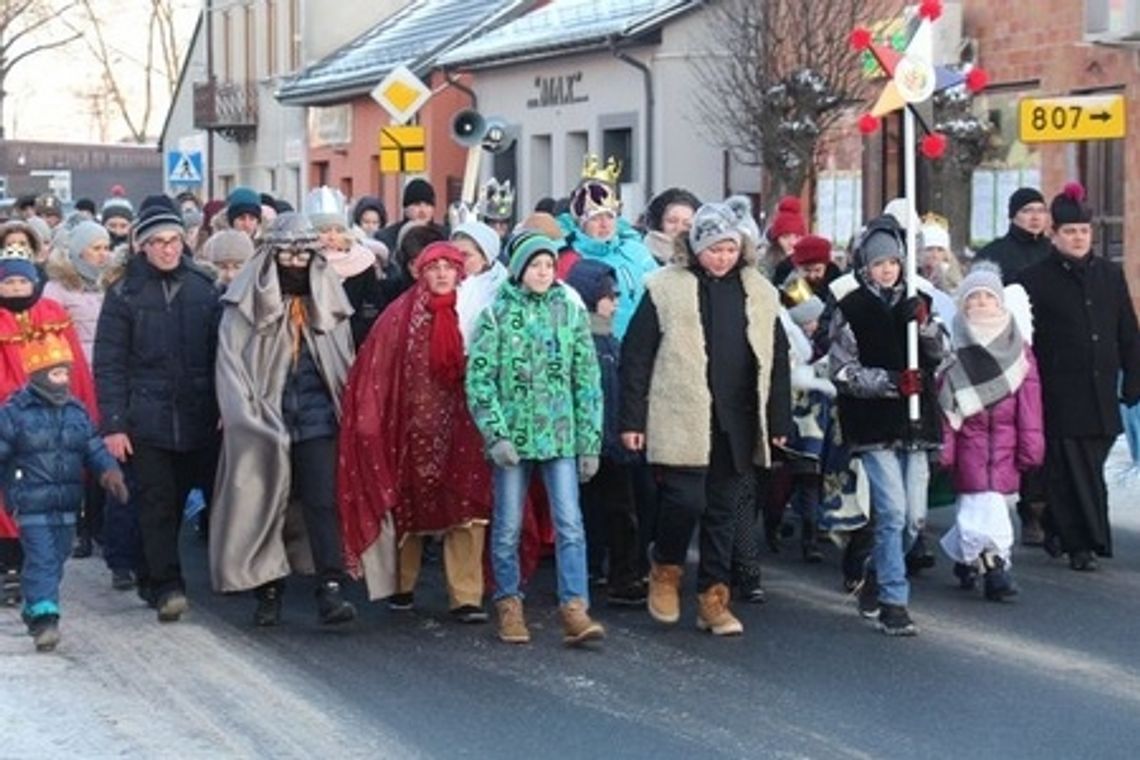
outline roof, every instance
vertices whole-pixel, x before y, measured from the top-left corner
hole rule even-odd
[[[283,83],[275,94],[281,103],[300,105],[336,102],[369,92],[392,70],[402,64],[422,77],[431,69],[439,53],[467,40],[531,4],[522,0],[415,0],[362,35]]]
[[[445,66],[475,67],[479,65],[502,64],[514,59],[556,56],[568,50],[606,45],[615,38],[633,38],[650,31],[665,21],[698,5],[697,0],[555,0],[551,3],[468,42],[454,47],[439,56],[438,63]]]

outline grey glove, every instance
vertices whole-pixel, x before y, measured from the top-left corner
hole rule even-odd
[[[519,464],[520,458],[515,448],[511,442],[505,439],[500,439],[493,444],[490,448],[489,453],[494,464],[500,467],[513,467]]]
[[[580,483],[585,483],[591,480],[598,472],[600,465],[599,457],[584,455],[578,457],[578,470]]]
[[[100,478],[100,484],[119,504],[126,504],[129,499],[129,491],[124,479],[122,472],[117,468],[106,471]]]

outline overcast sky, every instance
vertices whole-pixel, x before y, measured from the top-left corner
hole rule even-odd
[[[4,120],[7,138],[14,139],[77,142],[99,142],[101,130],[85,94],[98,87],[101,70],[82,39],[65,47],[40,53],[28,58],[14,69],[5,87]],[[92,0],[92,7],[98,15],[108,44],[123,61],[117,68],[118,77],[128,91],[133,112],[141,113],[146,47],[146,25],[152,0]],[[200,0],[172,0],[176,10],[176,29],[181,63],[201,5]],[[161,75],[156,75],[152,111],[148,133],[156,137],[162,126],[168,104]],[[129,136],[129,131],[116,113],[110,120],[107,138],[113,142]],[[68,15],[80,26],[87,26],[82,10],[73,10]],[[44,38],[68,34],[65,27],[55,24]],[[59,8],[66,0],[44,0]]]

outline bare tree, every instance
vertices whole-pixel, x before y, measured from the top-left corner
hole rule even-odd
[[[708,5],[710,56],[695,59],[692,65],[704,95],[705,124],[718,142],[746,165],[763,166],[773,197],[787,193],[798,194],[814,173],[821,137],[865,97],[868,81],[859,54],[848,45],[853,28],[895,16],[899,0],[721,0]]]
[[[109,41],[93,0],[77,0],[85,16],[83,39],[99,70],[99,80],[88,89],[85,98],[92,103],[100,99],[104,100],[103,112],[116,114],[126,127],[133,142],[144,143],[149,139],[152,116],[172,98],[177,87],[182,54],[175,21],[175,8],[173,0],[130,0],[130,5],[138,7],[128,11],[146,20],[145,53],[141,59],[126,54]]]
[[[78,39],[81,35],[73,30],[70,34],[59,35],[55,25],[61,23],[66,24],[67,15],[76,8],[77,2],[53,2],[49,0],[0,0],[0,139],[4,138],[3,106],[6,94],[5,85],[9,75],[15,67],[29,58],[45,51],[65,46]]]

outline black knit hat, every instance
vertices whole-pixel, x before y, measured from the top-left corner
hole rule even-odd
[[[78,211],[86,212],[92,215],[96,214],[96,209],[94,201],[89,198],[81,198],[75,202],[75,209]]]
[[[1091,223],[1093,216],[1093,210],[1085,201],[1085,190],[1079,182],[1070,182],[1065,185],[1061,193],[1054,198],[1050,206],[1053,228],[1057,229],[1066,224],[1074,224]]]
[[[436,199],[435,192],[430,183],[421,178],[417,178],[410,181],[404,188],[402,199],[402,207],[405,208],[417,203],[426,203],[433,206],[436,205]]]
[[[159,204],[153,204],[142,209],[133,228],[136,244],[140,246],[151,236],[161,231],[176,231],[184,235],[185,231],[182,218],[180,214]]]
[[[168,195],[161,194],[147,196],[141,203],[139,209],[140,220],[144,212],[151,208],[160,208],[176,214],[180,213],[174,202]]]
[[[1009,199],[1009,210],[1008,215],[1011,219],[1025,206],[1031,203],[1045,203],[1045,199],[1042,193],[1035,188],[1027,187],[1022,187],[1013,192]]]
[[[688,206],[695,212],[701,205],[699,199],[692,193],[684,189],[674,187],[666,190],[657,195],[649,204],[645,213],[645,221],[649,230],[661,231],[665,213],[669,206],[679,204]]]

